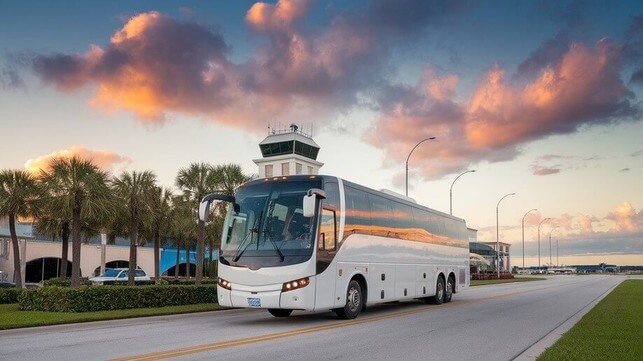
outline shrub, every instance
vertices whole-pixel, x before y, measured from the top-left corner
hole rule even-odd
[[[174,278],[165,277],[160,280],[165,284],[176,285],[195,285],[195,281],[196,282],[194,278],[187,279],[183,278],[176,279]],[[217,283],[217,279],[215,278],[203,278],[202,281],[202,285],[216,285]]]
[[[65,312],[80,312],[172,306],[216,302],[216,287],[208,286],[154,286],[142,287],[112,286],[110,287],[81,287],[77,288],[55,287],[45,287],[22,293],[19,298],[20,310]]]
[[[14,288],[7,288],[5,289],[0,289],[0,304],[4,304],[17,303],[18,301],[19,295],[25,290]]]
[[[47,280],[43,281],[43,286],[51,286],[66,287],[70,287],[71,285],[71,279],[69,278],[61,279],[63,278],[52,278]],[[80,284],[83,285],[89,285],[91,284],[86,277],[82,277],[81,279],[80,277]]]

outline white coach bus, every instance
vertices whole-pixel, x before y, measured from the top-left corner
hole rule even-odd
[[[319,175],[279,177],[254,180],[240,186],[234,197],[216,194],[204,196],[199,212],[200,219],[205,221],[212,201],[219,200],[231,203],[225,220],[218,263],[218,303],[224,306],[267,309],[275,317],[288,317],[293,310],[333,310],[340,318],[353,319],[366,307],[380,303],[411,299],[422,299],[429,303],[450,302],[452,295],[469,286],[469,250],[467,228],[464,220],[419,205],[407,198],[373,190],[336,177]]]

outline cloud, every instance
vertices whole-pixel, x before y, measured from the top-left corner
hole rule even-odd
[[[38,173],[42,170],[48,170],[50,162],[55,158],[71,158],[75,156],[84,159],[93,161],[99,168],[105,171],[112,171],[116,165],[125,165],[131,163],[131,159],[108,150],[92,150],[82,147],[70,147],[70,148],[58,151],[33,159],[29,159],[25,164],[25,169],[30,172],[34,173]]]
[[[232,48],[218,32],[190,19],[180,21],[155,11],[134,15],[102,46],[94,45],[84,54],[53,54],[32,56],[31,67],[42,81],[68,93],[86,86],[96,90],[90,104],[110,111],[131,110],[141,121],[161,123],[176,114],[202,117],[234,127],[257,131],[264,128],[266,122],[287,122],[313,118],[322,126],[342,114],[365,106],[380,114],[364,139],[385,152],[388,166],[399,164],[418,141],[436,135],[437,140],[416,150],[416,168],[426,180],[463,170],[480,161],[498,162],[516,158],[524,144],[556,134],[571,134],[581,127],[635,119],[640,113],[634,94],[621,80],[626,65],[637,57],[638,27],[632,25],[626,44],[620,45],[603,38],[592,47],[576,40],[565,29],[535,50],[518,68],[519,77],[506,79],[504,68],[493,64],[468,99],[458,98],[457,92],[460,76],[428,64],[422,77],[414,84],[397,83],[395,56],[402,51],[410,51],[433,30],[458,17],[467,7],[467,2],[406,0],[397,2],[377,1],[337,13],[328,8],[331,19],[326,27],[305,20],[312,7],[312,1],[279,0],[275,3],[255,3],[247,12],[245,20],[258,46],[247,60],[237,63],[231,60]],[[535,174],[553,174],[558,168],[546,165],[534,168]]]
[[[577,156],[549,155],[545,155],[538,158],[532,163],[531,167],[533,175],[541,176],[555,174],[564,171],[585,168],[593,164],[593,162],[600,158],[596,156],[585,157]]]
[[[634,152],[629,155],[631,157],[638,157],[643,155],[643,150],[639,150],[639,151]]]

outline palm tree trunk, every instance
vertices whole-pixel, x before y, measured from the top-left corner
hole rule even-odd
[[[70,235],[69,222],[65,221],[62,226],[61,235],[62,249],[60,275],[58,276],[62,279],[66,279],[67,277],[68,251],[69,253],[69,237]]]
[[[138,220],[133,218],[130,228],[130,246],[129,265],[128,282],[128,286],[135,286],[135,277],[137,249],[138,235]]]
[[[197,229],[197,241],[196,260],[196,264],[195,285],[199,286],[201,283],[203,275],[204,247],[205,223],[199,219]]]
[[[15,226],[15,216],[11,214],[9,217],[9,221],[10,235],[12,242],[13,253],[14,267],[14,281],[16,285],[19,289],[23,288],[21,267],[19,246]]]
[[[190,248],[187,244],[186,246],[185,253],[186,261],[185,266],[186,274],[186,278],[190,279]]]
[[[156,281],[160,280],[160,264],[159,266],[160,260],[160,236],[157,231],[154,235],[154,273]]]
[[[174,278],[178,280],[179,272],[180,252],[180,248],[179,246],[180,242],[177,242],[176,251],[176,260],[175,265]]]
[[[81,267],[81,242],[80,231],[81,227],[80,216],[80,208],[76,206],[72,213],[72,266],[71,287],[80,287]]]

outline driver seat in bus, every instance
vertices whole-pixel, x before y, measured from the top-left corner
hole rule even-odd
[[[289,221],[285,236],[285,240],[292,240],[296,239],[306,232],[305,221],[305,217],[300,213],[294,213],[291,217],[290,221]]]

